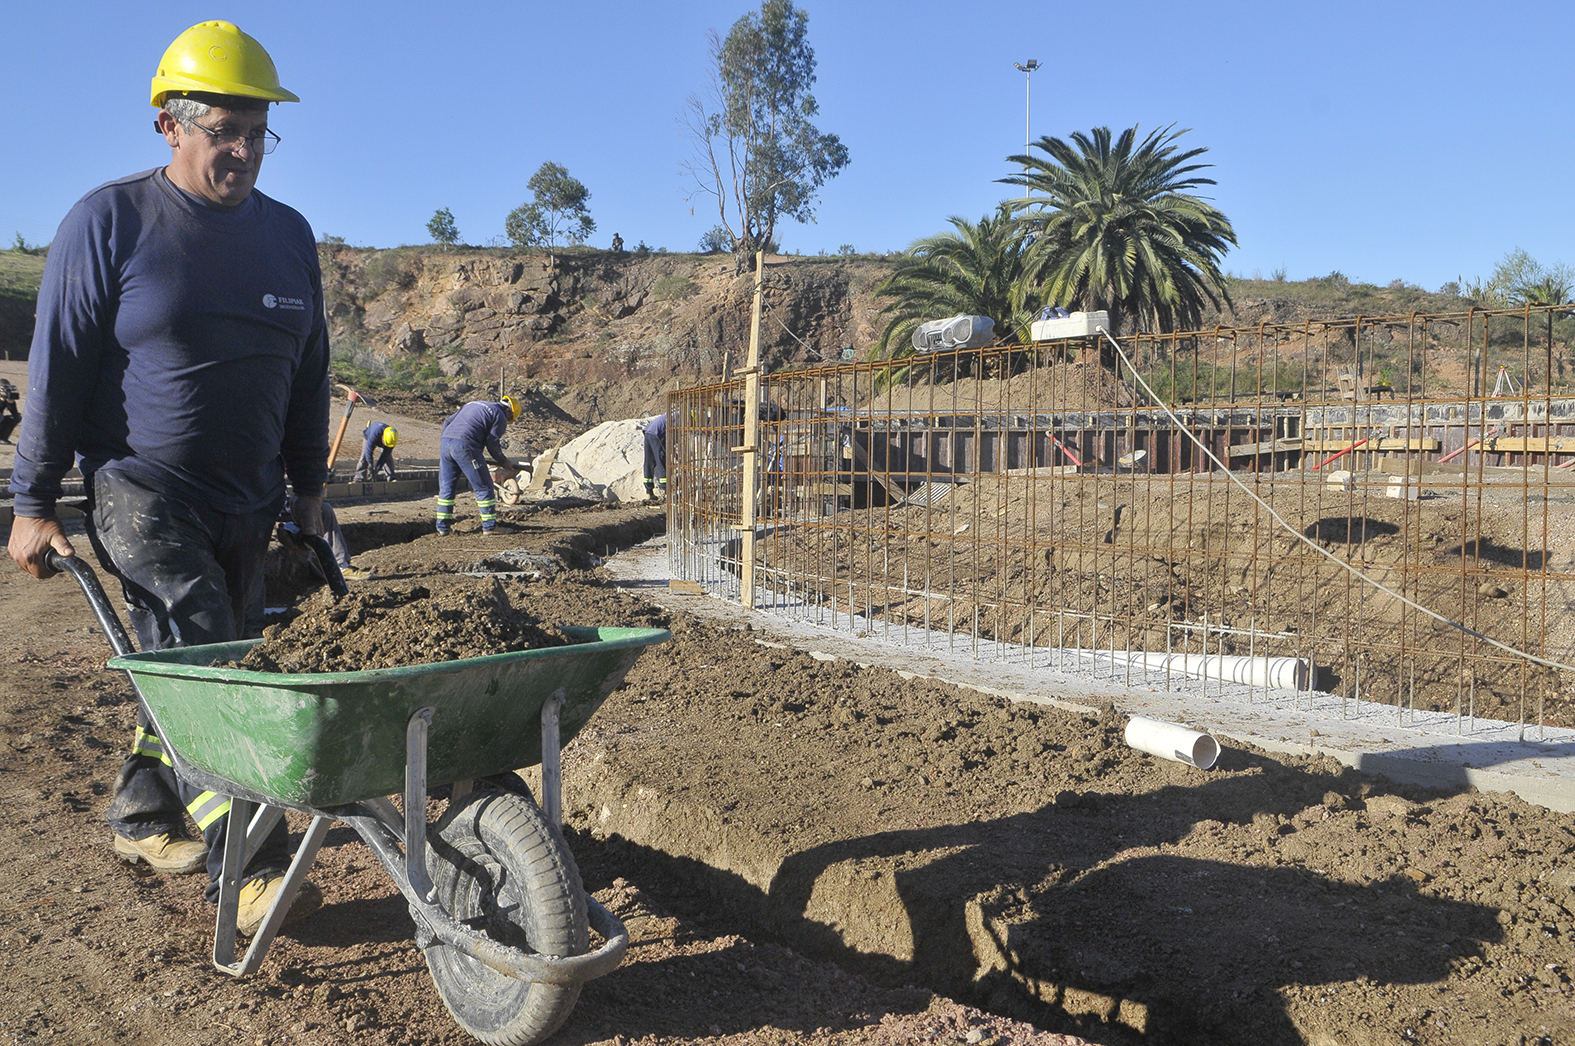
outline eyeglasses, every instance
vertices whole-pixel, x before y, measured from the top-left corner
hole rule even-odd
[[[232,150],[243,143],[250,149],[265,155],[272,153],[282,139],[271,131],[264,129],[248,135],[215,131],[191,120],[186,126],[194,127],[206,133],[218,148]]]

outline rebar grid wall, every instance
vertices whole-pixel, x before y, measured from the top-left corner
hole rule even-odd
[[[1140,654],[1300,658],[1316,666],[1311,685],[1346,702],[1389,704],[1399,723],[1423,709],[1526,723],[1575,724],[1570,675],[1506,653],[1406,606],[1384,588],[1528,654],[1568,664],[1575,636],[1567,606],[1575,605],[1575,367],[1563,357],[1575,334],[1571,309],[1530,307],[1509,311],[1375,317],[1117,339],[1136,370],[1099,339],[1011,346],[780,373],[762,377],[755,551],[757,604],[838,627],[964,652],[1088,659],[1131,677],[1133,664],[1161,664],[1164,685],[1184,661]],[[744,381],[738,380],[673,392],[669,400],[670,528],[673,572],[737,599],[742,541]],[[1339,560],[1331,563],[1274,520],[1268,508]]]

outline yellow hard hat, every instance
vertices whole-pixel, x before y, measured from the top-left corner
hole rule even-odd
[[[232,23],[218,20],[200,23],[180,34],[165,51],[151,85],[151,105],[161,108],[167,95],[188,92],[202,92],[257,99],[269,102],[299,102],[299,97],[280,86],[275,65],[261,44]]]
[[[381,439],[383,445],[387,448],[393,449],[397,445],[399,437],[396,429],[391,426],[384,427]]]
[[[517,420],[521,412],[521,406],[519,402],[511,396],[505,395],[501,398],[500,402],[510,413],[510,421]]]

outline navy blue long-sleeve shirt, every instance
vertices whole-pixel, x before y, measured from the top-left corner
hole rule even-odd
[[[441,439],[458,439],[479,448],[484,447],[496,462],[508,461],[500,445],[510,419],[509,410],[499,402],[475,401],[464,406],[442,424]]]
[[[362,454],[362,458],[369,461],[380,451],[388,451],[392,449],[383,445],[384,432],[391,426],[384,422],[373,422],[368,424],[364,430],[364,438]]]
[[[302,215],[255,190],[235,209],[214,206],[178,189],[160,168],[106,184],[86,195],[68,214],[50,248],[39,296],[29,367],[28,410],[22,424],[11,487],[18,516],[48,517],[61,493],[61,478],[78,457],[85,473],[111,468],[231,514],[261,510],[281,498],[286,472],[297,495],[321,495],[327,476],[328,349],[315,238]]]

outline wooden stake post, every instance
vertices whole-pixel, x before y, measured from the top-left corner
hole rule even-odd
[[[745,608],[754,609],[755,573],[756,504],[758,483],[759,371],[759,346],[763,291],[763,250],[757,254],[756,275],[748,358],[746,367],[744,443],[742,447],[744,488],[741,531],[741,603]]]

